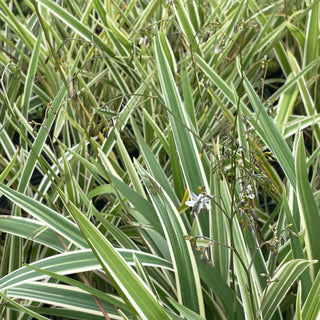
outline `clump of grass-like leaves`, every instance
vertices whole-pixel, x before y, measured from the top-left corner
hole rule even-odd
[[[1,256],[0,267],[0,319],[190,319],[315,319],[319,316],[320,252],[317,235],[320,223],[319,196],[320,113],[319,95],[319,3],[315,1],[285,1],[270,5],[262,1],[157,1],[100,1],[0,0],[0,103],[0,205]]]

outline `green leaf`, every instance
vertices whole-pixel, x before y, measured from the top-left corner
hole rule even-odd
[[[314,279],[318,272],[320,268],[320,248],[318,240],[319,231],[320,219],[319,209],[309,182],[308,177],[307,165],[305,151],[305,146],[303,136],[301,132],[298,142],[296,154],[296,171],[297,195],[300,214],[302,217],[302,223],[305,229],[306,233],[306,247],[307,255],[309,259],[316,259],[319,261],[311,267],[311,278]]]
[[[209,190],[208,183],[206,179],[199,155],[199,151],[195,141],[194,135],[187,128],[191,128],[189,119],[187,115],[177,88],[168,62],[165,55],[159,35],[155,36],[155,49],[157,62],[159,69],[159,78],[164,97],[165,103],[168,109],[170,110],[169,115],[170,122],[172,126],[174,137],[186,182],[190,191],[191,190],[196,191],[199,186],[206,186],[206,189]]]
[[[317,278],[315,278],[308,296],[303,306],[301,319],[316,319],[319,317],[320,311],[320,273],[319,271],[316,277]]]
[[[63,283],[67,284],[71,287],[78,288],[91,295],[96,297],[100,300],[107,302],[108,309],[109,309],[108,313],[110,312],[115,313],[116,309],[113,307],[116,306],[124,311],[129,312],[129,308],[120,300],[118,296],[108,294],[88,285],[74,279],[70,277],[66,276],[44,269],[37,268],[33,265],[27,265],[27,269],[28,268],[37,272],[37,273],[41,273],[48,276],[53,279],[57,279]],[[46,282],[37,282],[43,284],[45,288]],[[95,258],[92,252],[89,253]],[[88,298],[92,300],[92,297],[86,297]],[[98,261],[96,260],[96,261],[98,265]],[[133,256],[134,259],[134,253]]]
[[[151,150],[147,145],[139,131],[138,127],[135,121],[131,117],[131,123],[140,148],[140,152],[142,153],[144,161],[146,164],[152,176],[160,183],[167,193],[171,198],[174,203],[178,204],[179,202],[176,195],[172,189],[169,180],[165,174],[159,162],[154,155]]]
[[[0,182],[3,182],[6,178],[12,169],[15,164],[19,154],[20,150],[20,148],[18,148],[12,157],[10,162],[2,172],[1,171],[0,178]]]
[[[271,284],[266,289],[266,294],[264,299],[262,303],[262,314],[265,319],[271,319],[274,313],[284,298],[287,292],[301,273],[309,266],[317,261],[310,261],[302,259],[296,259],[286,263],[278,269],[274,275],[271,280]]]
[[[81,248],[87,248],[88,246],[79,229],[76,225],[59,213],[46,206],[39,202],[21,193],[9,188],[5,185],[0,183],[0,192],[13,202],[32,216],[38,219],[44,223],[44,224]]]
[[[203,320],[205,319],[193,311],[180,304],[173,300],[174,299],[169,298],[170,303],[179,311],[179,313],[185,317],[185,319],[190,320]]]
[[[49,318],[42,316],[35,312],[20,304],[19,304],[4,294],[0,292],[0,296],[2,299],[3,300],[7,302],[11,305],[25,314],[27,314],[39,320],[49,320]],[[10,293],[9,294],[10,296]]]
[[[42,31],[40,30],[34,49],[32,53],[31,59],[28,70],[24,89],[22,107],[22,113],[26,118],[28,115],[29,107],[30,103],[30,99],[32,92],[34,81],[35,76],[37,68],[40,52],[41,47],[42,35]]]
[[[78,288],[66,285],[50,283],[34,282],[20,285],[21,286],[10,288],[8,291],[8,295],[15,297],[57,306],[68,309],[80,311],[85,311],[88,315],[88,320],[91,314],[102,314],[92,295]],[[113,303],[102,301],[100,301],[105,310],[112,315],[116,315],[118,310],[113,306],[121,306],[124,304],[114,297]]]
[[[298,234],[299,230],[297,228],[297,223],[294,219],[290,209],[289,206],[288,202],[286,198],[286,194],[284,191],[283,196],[283,210],[285,211],[286,221],[287,223],[292,225],[290,228],[291,232],[292,231],[296,234]],[[300,276],[301,286],[302,302],[306,299],[307,295],[311,289],[312,283],[309,271],[305,270]],[[306,257],[303,251],[303,248],[298,237],[292,235],[291,237],[290,235],[290,242],[293,258],[297,259],[301,259]]]
[[[277,113],[275,121],[275,123],[279,130],[282,135],[283,135],[284,131],[285,131],[287,122],[292,111],[298,95],[298,91],[295,87],[291,87],[286,91],[281,94],[278,105],[277,106]],[[289,76],[287,80],[291,80],[292,76]]]
[[[67,252],[42,259],[29,265],[44,271],[53,272],[62,275],[73,274],[93,270],[97,270],[101,268],[100,264],[93,252],[90,249],[82,250]],[[32,270],[25,266],[14,271],[0,279],[0,290],[4,290],[8,288],[17,286],[26,283],[47,278],[45,274]],[[133,257],[136,256],[140,261],[142,265],[147,266],[172,270],[172,264],[166,260],[150,254],[134,250],[122,249],[117,249],[118,254],[130,265],[133,265],[134,261]]]
[[[303,65],[306,66],[315,59],[319,57],[319,37],[320,33],[319,31],[320,5],[317,1],[313,3],[308,13],[306,25],[307,27],[305,32],[306,38],[304,49],[303,60]],[[313,74],[309,71],[308,79],[310,79]],[[314,68],[315,74],[317,73],[317,68]]]
[[[105,237],[90,222],[78,209],[75,205],[70,202],[66,204],[70,213],[76,221],[94,253],[115,287],[119,293],[133,311],[144,319],[169,319],[167,315],[162,307],[150,290],[130,267]]]
[[[312,126],[320,121],[320,114],[318,114],[314,116],[309,116],[305,117],[301,116],[298,117],[294,120],[288,123],[287,124],[287,125],[284,132],[284,137],[287,138],[292,136],[298,132],[296,131],[307,129],[305,128],[311,127],[312,129]]]
[[[224,308],[227,318],[231,318],[235,316],[235,310],[237,310],[237,319],[241,319],[241,320],[245,319],[244,315],[243,304],[237,298],[234,302],[234,294],[232,290],[229,286],[227,282],[223,279],[219,271],[214,267],[211,268],[208,264],[203,263],[200,258],[200,253],[196,257],[199,273],[202,282],[206,284],[215,295],[218,296]]]
[[[250,121],[255,129],[262,139],[275,155],[279,163],[290,182],[295,190],[296,186],[294,160],[293,156],[286,142],[281,135],[278,129],[275,125],[273,121],[267,113],[264,107],[261,103],[259,98],[252,86],[246,77],[244,79],[244,85],[245,89],[250,101],[253,108],[256,113],[256,119],[251,119]]]
[[[301,283],[299,280],[298,285],[297,293],[296,304],[296,312],[295,319],[298,320],[302,320],[301,303]]]
[[[315,115],[317,114],[317,110],[315,106],[315,104],[312,98],[309,90],[308,85],[303,75],[298,80],[297,82],[300,93],[306,113],[310,116],[311,115]],[[288,51],[288,56],[290,64],[294,73],[294,74],[298,74],[300,72],[300,68],[296,59],[291,51]],[[316,138],[319,143],[320,140],[320,127],[318,123],[315,123],[314,129],[314,133]]]
[[[191,245],[184,237],[187,233],[181,217],[171,199],[165,191],[154,178],[145,171],[137,161],[135,163],[138,171],[144,182],[160,221],[170,250],[172,262],[173,263],[176,282],[178,299],[178,302],[203,316],[204,316],[204,310],[198,270]]]
[[[22,237],[35,242],[40,243],[61,252],[65,251],[65,247],[55,231],[49,228],[43,223],[36,220],[21,217],[7,216],[0,216],[0,231],[12,234],[17,236]],[[64,243],[69,246],[70,242],[62,237]]]
[[[117,145],[119,149],[122,160],[128,174],[131,182],[135,191],[143,197],[147,197],[146,196],[139,178],[137,173],[133,165],[127,150],[121,138],[119,133],[115,130],[115,135],[117,139]]]
[[[184,2],[181,0],[175,0],[174,7],[176,14],[176,16],[183,31],[184,35],[186,38],[188,42],[190,47],[195,51],[199,51],[198,41],[197,37],[195,37],[196,33],[193,26],[188,14],[188,13],[184,6]]]

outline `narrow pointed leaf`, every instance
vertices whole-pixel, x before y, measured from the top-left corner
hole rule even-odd
[[[175,142],[178,150],[178,154],[182,164],[182,169],[186,179],[186,181],[190,190],[197,190],[199,186],[205,185],[209,191],[209,189],[201,163],[198,147],[197,147],[194,136],[187,128],[191,128],[189,119],[184,107],[172,74],[171,69],[165,55],[162,43],[159,34],[155,38],[155,50],[157,63],[159,71],[159,78],[165,101],[167,108],[170,110],[169,115],[170,122],[172,125]]]
[[[70,202],[68,206],[70,212],[76,221],[101,265],[110,278],[118,292],[133,311],[139,315],[143,319],[169,319],[166,313],[150,290],[130,267],[110,243],[90,222],[78,209],[77,207]]]
[[[262,314],[265,319],[271,319],[273,314],[277,309],[281,302],[284,298],[287,292],[301,273],[309,266],[316,262],[302,259],[297,259],[289,262],[284,265],[278,269],[272,279],[273,281],[267,290],[265,298],[262,304]]]
[[[88,246],[78,227],[72,222],[59,213],[37,201],[21,193],[9,188],[5,184],[0,184],[0,192],[13,202],[32,216],[38,219],[48,226],[53,230],[62,235],[70,241],[74,243],[81,248],[87,248]]]
[[[179,303],[180,303],[203,316],[204,316],[204,310],[198,270],[192,248],[189,242],[184,237],[187,233],[181,217],[171,199],[157,181],[153,178],[135,161],[138,170],[148,191],[155,209],[161,222],[164,233],[170,250],[172,262],[174,267],[177,290],[178,298]]]
[[[300,134],[297,147],[296,158],[297,187],[297,195],[300,214],[302,218],[302,222],[306,232],[306,246],[307,254],[309,259],[316,259],[319,261],[312,266],[312,270],[311,277],[314,278],[318,272],[320,267],[320,248],[318,240],[320,220],[320,216],[319,209],[312,190],[308,178],[307,165],[305,151],[305,147],[304,140],[302,134]]]
[[[315,319],[319,318],[320,312],[320,273],[319,271],[312,285],[311,289],[302,309],[302,315],[301,319]]]
[[[286,142],[281,135],[278,129],[271,118],[267,113],[258,96],[250,83],[247,78],[244,78],[244,86],[252,106],[256,114],[256,118],[252,123],[257,132],[274,154],[290,182],[295,190],[296,186],[294,160],[293,156]]]
[[[101,269],[101,266],[96,257],[90,249],[84,249],[86,250],[81,250],[63,253],[39,260],[29,265],[46,271],[57,273],[61,275],[65,275]],[[0,290],[4,290],[13,287],[26,283],[47,278],[46,274],[32,270],[26,266],[24,266],[14,271],[0,279]],[[128,265],[133,265],[134,261],[133,257],[136,256],[144,266],[151,266],[157,268],[162,268],[172,270],[172,264],[165,260],[147,253],[131,250],[121,249],[117,249],[118,254],[126,261]]]

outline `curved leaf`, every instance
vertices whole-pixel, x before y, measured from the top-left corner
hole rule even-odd
[[[262,314],[265,319],[271,319],[273,314],[277,309],[281,302],[284,298],[287,292],[302,272],[309,266],[316,262],[302,259],[297,259],[288,262],[277,270],[272,279],[270,286],[267,287],[265,297],[262,303]]]

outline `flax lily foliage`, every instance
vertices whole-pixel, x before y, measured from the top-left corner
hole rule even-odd
[[[178,319],[198,320],[205,319],[318,319],[320,314],[320,247],[318,239],[320,220],[319,165],[320,161],[319,40],[320,2],[316,1],[205,0],[147,0],[78,0],[58,1],[48,0],[10,1],[0,0],[0,236],[0,319],[12,320],[45,319],[145,319],[149,320]]]

